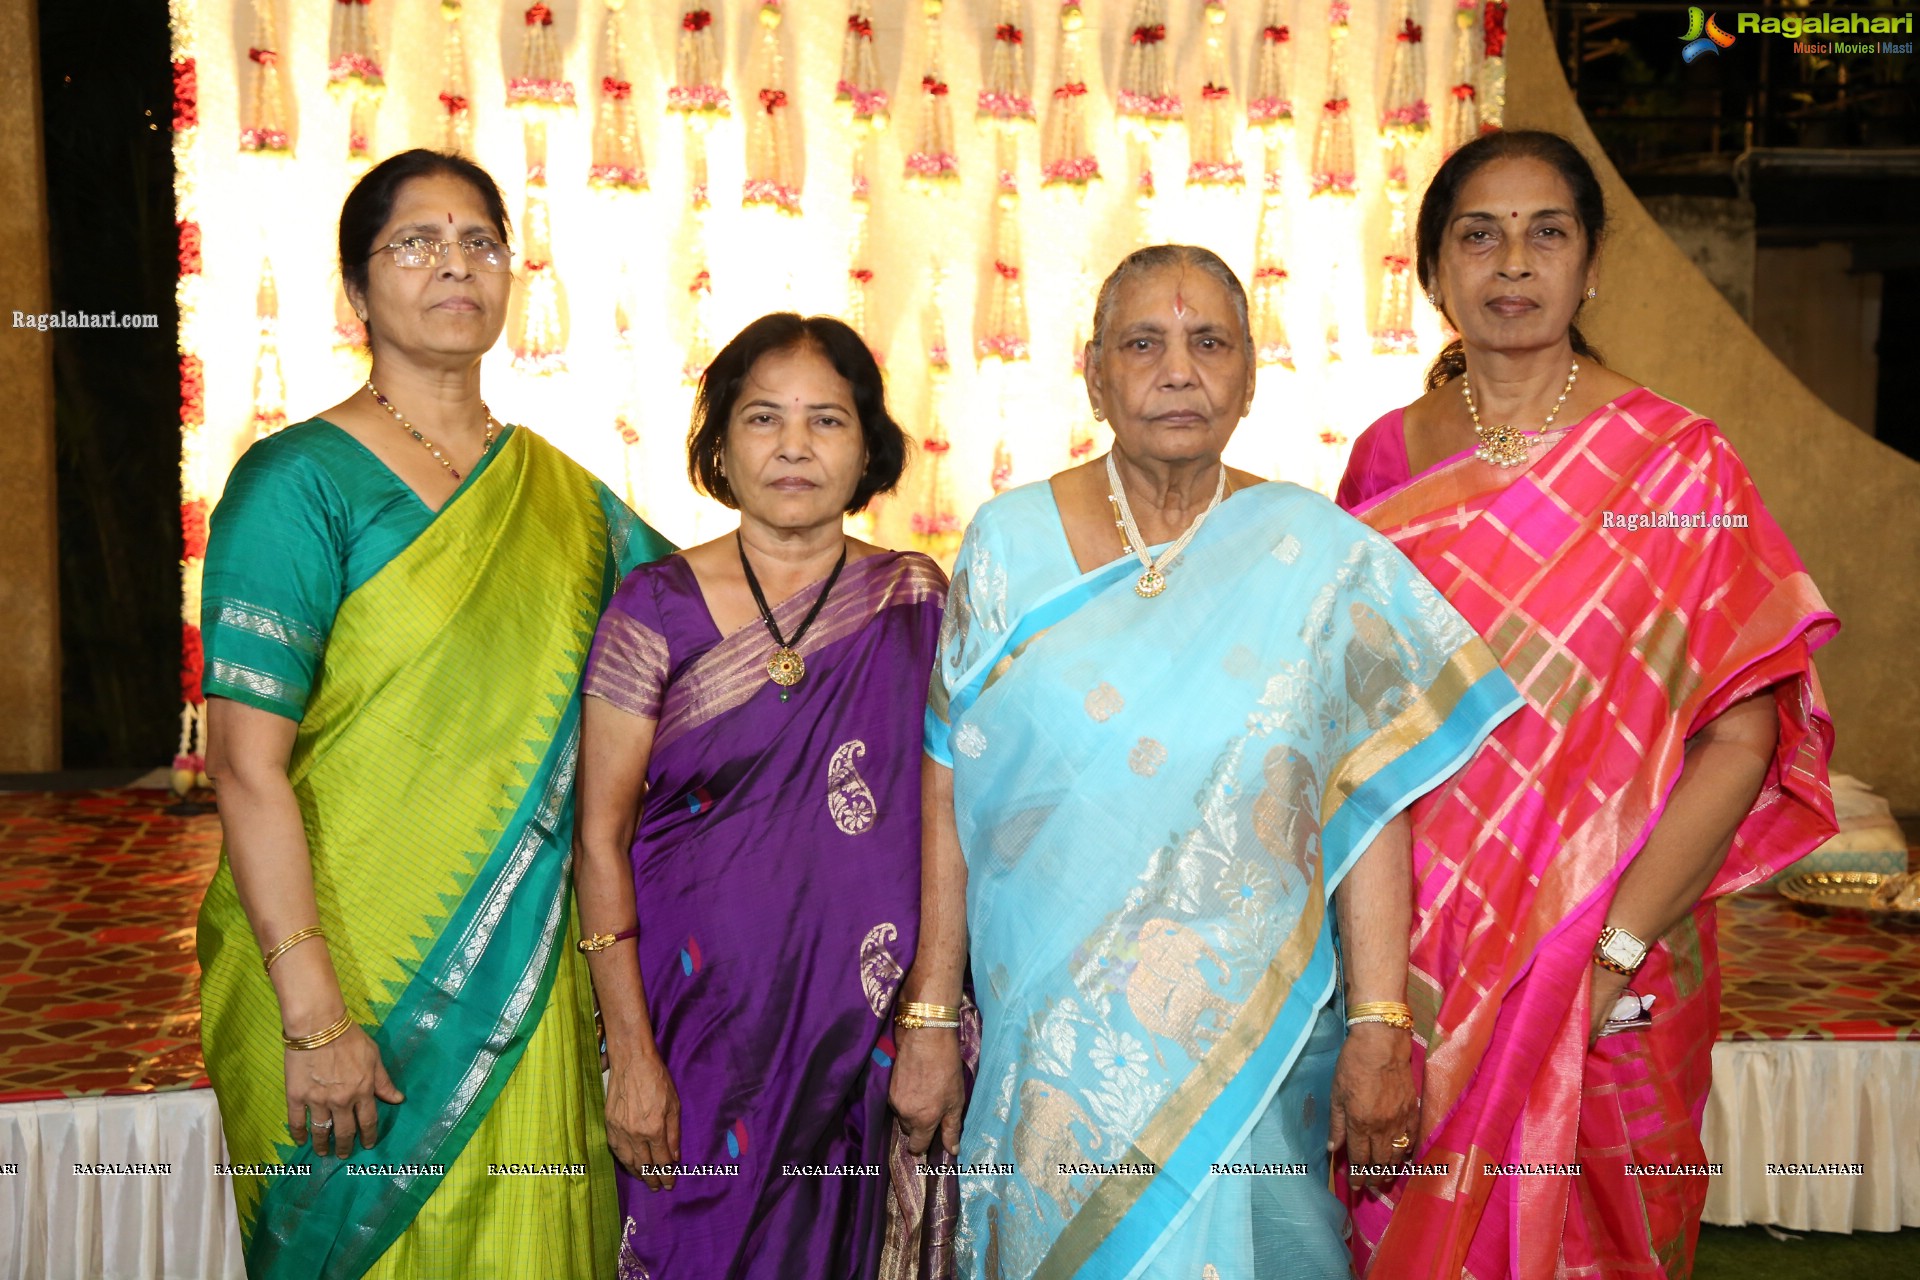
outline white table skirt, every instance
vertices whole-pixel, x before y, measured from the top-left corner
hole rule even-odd
[[[217,1104],[211,1089],[0,1104],[0,1163],[18,1167],[0,1180],[0,1280],[244,1280],[241,1241],[229,1178],[213,1169],[227,1160]],[[75,1164],[168,1164],[169,1173],[75,1175]]]
[[[1897,1230],[1920,1225],[1920,1041],[1864,1042],[1798,1040],[1718,1042],[1713,1048],[1713,1082],[1702,1133],[1708,1161],[1723,1164],[1723,1174],[1711,1180],[1703,1220],[1718,1225],[1773,1224],[1789,1229],[1836,1232]],[[1860,1165],[1860,1174],[1769,1175],[1767,1164]]]
[[[0,1280],[244,1280],[241,1244],[229,1179],[213,1168],[227,1159],[213,1091],[201,1088],[155,1094],[0,1104],[0,1162],[17,1165],[17,1172],[0,1177],[0,1238],[14,1245],[0,1252]],[[1708,1159],[1725,1167],[1710,1184],[1704,1220],[1718,1225],[1775,1224],[1789,1229],[1843,1232],[1920,1226],[1920,1042],[1722,1041],[1713,1050],[1713,1085],[1702,1134]],[[1768,1175],[1766,1163],[1862,1165],[1860,1175]],[[169,1164],[166,1174],[75,1175],[74,1164]]]

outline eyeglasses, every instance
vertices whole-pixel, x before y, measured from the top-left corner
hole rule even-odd
[[[513,250],[488,236],[474,236],[451,242],[422,236],[412,236],[374,249],[370,257],[389,251],[396,266],[409,269],[436,269],[447,261],[455,244],[459,247],[467,264],[475,270],[490,272],[504,272],[510,269]]]

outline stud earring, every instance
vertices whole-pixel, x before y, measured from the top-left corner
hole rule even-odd
[[[1437,309],[1439,305],[1436,295],[1432,292],[1428,291],[1425,296],[1430,305]]]
[[[1092,410],[1092,415],[1095,421],[1104,421],[1104,411],[1097,407]]]
[[[1586,298],[1590,300],[1597,298],[1597,288],[1589,287],[1586,292]]]

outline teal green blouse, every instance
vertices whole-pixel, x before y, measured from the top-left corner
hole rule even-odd
[[[210,521],[200,609],[204,661],[203,691],[300,721],[341,601],[383,568],[433,522],[437,514],[366,446],[332,423],[316,417],[253,444],[236,465]],[[674,549],[597,479],[594,486],[607,524],[610,556],[619,576]],[[484,455],[443,508],[456,503],[496,456],[497,449]]]

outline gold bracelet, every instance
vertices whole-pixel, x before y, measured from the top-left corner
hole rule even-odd
[[[321,1031],[307,1036],[295,1037],[283,1034],[283,1042],[287,1048],[298,1050],[310,1050],[319,1048],[339,1038],[347,1032],[353,1024],[351,1011],[344,1012],[338,1021]]]
[[[901,1015],[943,1022],[949,1021],[957,1025],[962,1013],[959,1007],[914,1001],[901,1002],[898,1010]]]
[[[1357,1003],[1349,1006],[1347,1011],[1350,1018],[1376,1014],[1387,1015],[1395,1015],[1407,1019],[1411,1024],[1412,1010],[1408,1004],[1398,1001],[1371,1001]]]
[[[902,1029],[957,1029],[960,1025],[959,1020],[932,1019],[916,1014],[903,1013],[896,1016],[895,1023],[896,1027]]]
[[[1412,1018],[1391,1014],[1375,1013],[1351,1017],[1346,1020],[1348,1028],[1363,1023],[1373,1023],[1384,1024],[1399,1029],[1411,1031],[1413,1027]]]
[[[273,964],[288,951],[300,943],[312,938],[324,936],[321,926],[315,925],[297,931],[288,936],[264,955],[263,961],[265,970],[270,974]]]

